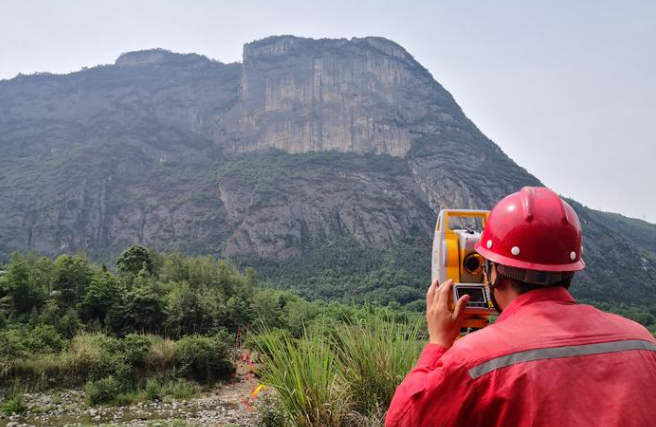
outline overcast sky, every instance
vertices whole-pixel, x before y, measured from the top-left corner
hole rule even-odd
[[[157,47],[185,53],[195,52],[223,62],[240,61],[243,43],[271,35],[289,34],[310,37],[384,36],[401,44],[447,88],[478,127],[516,161],[556,191],[595,208],[656,222],[656,1],[547,0],[441,1],[274,0],[196,1],[139,0],[71,1],[0,0],[0,79],[12,78],[18,73],[45,71],[62,73],[79,70],[83,66],[112,63],[121,52]]]

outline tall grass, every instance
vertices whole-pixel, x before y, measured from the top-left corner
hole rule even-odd
[[[340,374],[344,377],[351,409],[356,413],[365,417],[373,417],[382,420],[397,387],[416,362],[421,349],[419,337],[423,321],[391,322],[379,310],[355,323],[342,325],[337,328],[336,339],[336,349],[340,364]]]
[[[6,416],[10,416],[14,414],[19,414],[24,413],[28,409],[24,401],[24,393],[25,391],[18,381],[15,381],[12,388],[6,396],[4,396],[4,399],[0,398],[0,413]]]
[[[418,320],[393,320],[388,318],[383,310],[375,310],[356,322],[334,325],[329,329],[325,327],[306,328],[303,338],[299,340],[280,334],[266,333],[254,338],[259,346],[264,363],[263,380],[276,390],[278,398],[285,410],[289,425],[302,426],[375,426],[382,425],[385,413],[396,388],[416,361],[421,348],[420,337],[422,322]]]
[[[175,341],[155,335],[148,335],[151,340],[152,344],[146,357],[146,367],[149,371],[156,372],[162,372],[170,369],[175,364],[176,358],[176,345]]]
[[[278,397],[286,411],[290,425],[304,427],[319,426],[340,426],[345,412],[345,405],[342,401],[344,386],[340,381],[338,361],[332,347],[321,330],[312,330],[305,333],[302,340],[296,340],[288,336],[268,333],[263,335],[259,342],[266,365],[263,380],[277,391]]]

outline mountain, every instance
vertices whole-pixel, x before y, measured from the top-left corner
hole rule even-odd
[[[159,49],[122,54],[114,64],[94,67],[66,75],[36,74],[0,82],[0,257],[7,258],[12,251],[34,250],[48,254],[85,250],[93,259],[112,260],[124,247],[137,242],[164,250],[218,254],[257,263],[265,276],[301,288],[320,277],[367,277],[370,292],[381,294],[385,280],[369,273],[381,268],[414,272],[408,284],[415,297],[425,285],[424,278],[429,276],[429,245],[438,209],[445,207],[490,208],[500,198],[526,185],[541,185],[540,181],[511,160],[467,118],[450,94],[400,45],[379,37],[316,40],[281,35],[244,45],[243,63],[225,64],[194,54],[178,54]],[[577,278],[576,292],[580,297],[601,301],[641,303],[656,303],[656,225],[596,211],[572,201],[584,224],[587,271]],[[402,274],[389,286],[401,289]]]

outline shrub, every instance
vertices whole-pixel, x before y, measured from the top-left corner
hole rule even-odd
[[[92,381],[88,381],[85,386],[85,396],[88,404],[93,406],[98,404],[110,402],[118,396],[121,390],[121,387],[118,381],[112,376],[108,376],[99,380]]]
[[[285,415],[284,408],[278,399],[270,395],[262,397],[256,408],[257,410],[257,423],[258,427],[277,427],[284,426],[288,423]]]
[[[183,337],[176,344],[176,365],[183,376],[202,382],[212,383],[217,380],[226,379],[234,372],[234,366],[231,360],[230,346],[224,342],[218,337],[205,337],[197,335]]]
[[[194,397],[198,395],[200,391],[198,386],[194,383],[181,378],[174,381],[170,381],[162,387],[162,395],[169,395],[174,397],[177,399],[188,399]]]
[[[128,406],[133,404],[144,400],[144,392],[138,392],[132,391],[125,393],[119,393],[111,402],[117,406]]]
[[[151,339],[146,335],[129,334],[122,339],[122,349],[127,363],[132,366],[139,366],[144,365],[147,356],[151,347],[152,343]]]
[[[15,359],[24,357],[27,355],[27,351],[23,337],[19,328],[13,327],[0,332],[0,358],[9,359]]]
[[[7,319],[5,314],[4,311],[0,310],[0,329],[4,329],[6,327],[7,323]]]
[[[157,400],[161,399],[163,395],[163,391],[162,387],[157,380],[153,379],[148,379],[144,390],[145,392],[145,396],[147,400]]]
[[[26,347],[33,352],[58,352],[62,350],[66,343],[53,325],[43,325],[43,324],[35,327],[28,333],[25,342]]]
[[[71,372],[76,374],[91,381],[97,381],[109,376],[120,383],[124,388],[130,384],[132,372],[132,366],[128,361],[124,352],[124,343],[120,340],[109,337],[101,333],[81,333],[73,338],[69,347],[68,356]]]
[[[15,394],[0,405],[0,412],[5,415],[10,416],[13,414],[19,414],[24,413],[28,409],[24,402],[22,394]]]
[[[100,360],[95,364],[91,368],[88,375],[88,380],[100,380],[107,377],[112,377],[114,381],[118,382],[122,388],[127,387],[131,382],[132,367],[126,361],[123,355],[119,353],[103,353]]]
[[[65,336],[69,338],[73,337],[81,328],[82,324],[79,317],[77,312],[73,308],[69,308],[59,320],[57,323],[57,328],[60,333]]]

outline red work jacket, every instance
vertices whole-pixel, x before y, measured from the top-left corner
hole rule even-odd
[[[456,426],[465,427],[619,426],[656,426],[656,347],[654,337],[641,325],[619,316],[602,312],[588,305],[577,305],[568,291],[559,286],[527,292],[515,299],[502,313],[495,324],[459,339],[449,350],[434,344],[427,344],[417,364],[397,389],[386,418],[386,427]]]

